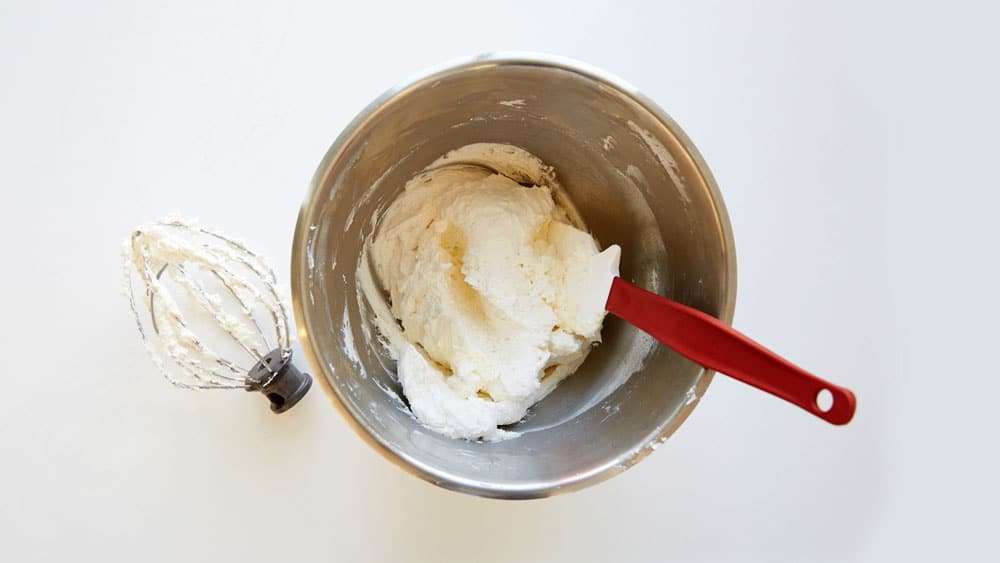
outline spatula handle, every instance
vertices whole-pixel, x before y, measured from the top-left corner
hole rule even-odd
[[[732,377],[783,399],[835,425],[843,425],[850,421],[855,411],[856,399],[851,391],[823,380],[798,367],[712,316],[640,288],[620,278],[615,277],[605,309],[649,334],[687,358],[701,365]],[[816,398],[824,389],[832,395],[832,406],[823,411]]]

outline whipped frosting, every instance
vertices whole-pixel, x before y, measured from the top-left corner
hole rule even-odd
[[[594,238],[586,231],[556,181],[553,169],[527,151],[510,145],[482,143],[462,147],[443,156],[409,181],[382,218],[375,239],[368,242],[358,275],[392,357],[397,360],[397,374],[414,416],[430,429],[454,438],[493,440],[515,437],[519,434],[499,427],[520,421],[534,403],[542,399],[579,367],[600,336],[608,291],[617,272],[621,249],[614,245],[601,252]]]

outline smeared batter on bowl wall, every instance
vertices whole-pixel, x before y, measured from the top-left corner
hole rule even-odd
[[[358,275],[397,366],[398,377],[414,415],[426,426],[449,437],[492,440],[514,437],[518,434],[498,427],[522,420],[530,406],[543,398],[580,366],[595,343],[599,342],[605,303],[612,279],[617,275],[621,248],[614,245],[601,252],[557,184],[553,170],[525,150],[509,145],[480,143],[462,147],[438,159],[406,184],[404,192],[388,207],[373,241],[369,241]]]

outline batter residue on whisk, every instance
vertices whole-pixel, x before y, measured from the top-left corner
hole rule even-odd
[[[581,365],[595,342],[599,342],[604,306],[613,277],[617,275],[620,249],[614,245],[602,251],[576,218],[558,187],[553,170],[525,150],[509,145],[483,143],[465,146],[438,159],[406,184],[404,193],[387,209],[358,273],[398,368],[398,377],[415,416],[430,429],[455,438],[495,440],[518,435],[498,427],[520,421],[530,406],[543,398]],[[384,304],[379,286],[388,293],[390,304]]]

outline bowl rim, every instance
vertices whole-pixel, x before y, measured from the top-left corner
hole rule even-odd
[[[664,110],[629,83],[589,64],[561,56],[533,52],[503,51],[464,57],[430,67],[397,83],[368,104],[338,135],[319,163],[299,212],[293,238],[291,257],[291,289],[293,310],[301,346],[325,393],[354,431],[367,443],[391,462],[408,472],[443,488],[484,497],[508,499],[540,498],[581,489],[603,481],[626,470],[646,457],[677,430],[692,412],[699,401],[688,402],[636,447],[623,452],[609,462],[557,480],[516,483],[495,483],[459,477],[432,467],[388,445],[376,434],[361,424],[328,380],[306,328],[303,292],[307,267],[305,252],[310,223],[309,218],[316,208],[316,197],[334,161],[364,123],[389,101],[408,90],[455,72],[499,66],[536,66],[557,69],[581,75],[618,91],[630,98],[664,124],[676,138],[692,160],[711,196],[722,233],[725,264],[724,281],[726,289],[719,319],[731,325],[735,309],[737,276],[734,240],[730,221],[722,195],[706,162],[682,128]],[[713,379],[714,371],[704,368],[693,388],[696,397],[701,399]]]

